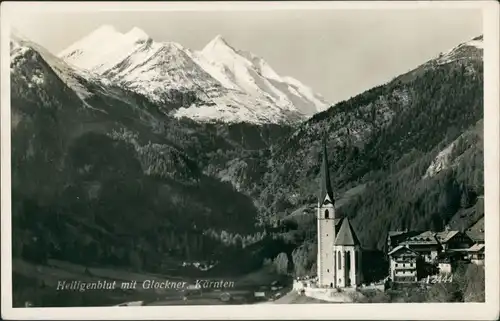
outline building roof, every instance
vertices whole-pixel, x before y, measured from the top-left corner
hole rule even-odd
[[[484,216],[483,216],[473,224],[465,231],[466,235],[470,237],[473,241],[478,242],[484,242],[484,232],[485,228],[484,223]]]
[[[409,238],[404,242],[405,244],[420,245],[438,245],[439,243],[436,237],[436,233],[430,231],[426,231],[424,232],[419,234],[415,236]]]
[[[468,230],[464,233],[475,242],[484,242],[485,238],[484,237],[484,232],[476,231],[472,230]]]
[[[327,195],[332,203],[334,203],[334,198],[333,189],[331,185],[331,181],[330,177],[328,160],[327,153],[326,145],[326,141],[327,140],[323,139],[323,150],[321,170],[320,185],[319,203],[321,204],[324,202]]]
[[[465,234],[469,237],[475,242],[484,242],[484,227],[483,229],[477,228],[469,228],[466,232],[465,230]]]
[[[335,245],[360,245],[360,243],[347,217],[343,219],[342,224],[335,240]]]
[[[401,235],[407,233],[407,231],[389,231],[388,234],[389,237],[392,237]]]
[[[404,241],[400,244],[417,245],[436,245],[445,244],[451,240],[458,235],[463,235],[460,231],[454,230],[447,231],[435,232],[430,231],[426,231],[416,235],[409,237]],[[470,235],[466,234],[464,235],[474,240]],[[396,236],[395,232],[392,237]]]
[[[484,250],[485,246],[485,244],[475,244],[469,248],[468,251],[471,252],[478,252],[482,250]]]
[[[398,246],[391,250],[388,254],[389,255],[391,255],[402,250],[406,250],[408,251],[416,254],[416,252],[412,250],[405,245],[398,245]]]
[[[422,232],[418,231],[411,231],[405,230],[403,231],[388,231],[388,240],[392,241],[393,240],[397,240],[406,239],[419,234]]]
[[[459,231],[443,231],[435,234],[437,240],[441,243],[446,243],[459,233]]]

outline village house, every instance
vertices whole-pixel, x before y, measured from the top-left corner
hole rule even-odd
[[[463,232],[447,229],[444,231],[438,232],[426,231],[422,232],[396,231],[389,231],[387,243],[388,255],[390,261],[389,276],[394,282],[414,282],[418,280],[418,271],[425,270],[423,265],[437,267],[440,274],[449,274],[453,272],[453,267],[455,262],[464,262],[469,261],[475,264],[484,264],[484,235],[476,230],[470,230]]]
[[[446,231],[436,233],[436,238],[442,247],[441,251],[448,260],[452,261],[464,261],[469,259],[469,248],[474,245],[474,241],[465,233],[457,231],[446,230]]]
[[[479,265],[484,265],[484,258],[485,258],[484,254],[485,246],[484,244],[474,244],[469,250],[468,248],[469,256],[471,263],[473,263]]]
[[[436,233],[429,231],[427,231],[408,238],[399,244],[406,246],[417,253],[427,262],[433,262],[441,251],[442,250],[442,246],[436,237]]]
[[[419,234],[420,232],[413,231],[409,231],[406,229],[407,230],[399,231],[389,231],[388,233],[386,249],[386,253],[388,253],[402,242],[406,240],[408,238]]]
[[[464,251],[474,244],[473,240],[464,233],[459,231],[445,230],[446,231],[439,232],[435,234],[437,241],[441,244],[443,252],[452,251]]]
[[[451,262],[447,261],[441,261],[443,262],[439,262],[438,265],[439,273],[442,274],[446,274],[448,275],[452,273],[452,267]]]
[[[417,262],[419,257],[418,253],[412,250],[405,245],[399,245],[390,251],[388,254],[390,258],[390,272],[389,276],[393,282],[417,282]]]
[[[472,240],[474,244],[468,249],[468,257],[472,263],[480,265],[484,265],[485,238],[484,240],[484,216],[469,228],[465,232],[468,237]]]
[[[452,273],[453,270],[452,261],[451,257],[445,253],[441,253],[436,260],[436,262],[438,266],[439,274],[443,274],[448,275]]]
[[[411,249],[415,251],[425,259],[425,261],[430,263],[435,262],[440,253],[445,253],[449,256],[453,256],[455,259],[462,260],[466,259],[468,255],[468,250],[475,242],[465,233],[459,231],[445,230],[446,231],[438,232],[426,231],[417,235],[408,238],[399,244],[406,245]]]

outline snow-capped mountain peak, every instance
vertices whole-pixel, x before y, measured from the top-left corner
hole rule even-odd
[[[97,29],[59,53],[58,56],[67,62],[77,67],[98,73],[102,73],[113,67],[122,60],[139,46],[148,42],[151,38],[144,31],[136,27],[125,33],[118,32],[113,26],[105,25]]]
[[[137,42],[146,41],[150,39],[149,35],[141,29],[137,27],[135,27],[125,34],[125,37],[130,39],[132,41]]]
[[[116,30],[115,26],[109,25],[103,25],[92,32],[82,39],[80,42],[89,42],[92,40],[96,40],[100,39],[104,40],[107,39],[107,40],[118,37],[120,34],[120,32]]]
[[[474,46],[480,49],[483,49],[483,35],[479,35],[481,36],[476,37],[469,41],[465,43],[465,45],[470,46]]]
[[[252,53],[235,49],[221,35],[217,35],[200,51],[192,51],[174,42],[157,42],[150,38],[146,32],[136,27],[123,34],[110,25],[104,25],[60,53],[59,57],[79,68],[87,70],[116,84],[144,95],[154,101],[165,102],[181,94],[197,98],[185,100],[186,104],[179,107],[177,116],[189,117],[201,121],[212,120],[236,122],[243,121],[258,123],[272,123],[301,120],[324,109],[328,106],[322,97],[312,92],[310,88],[296,80],[293,82],[278,75],[265,60]]]
[[[44,83],[45,76],[42,65],[46,64],[60,79],[64,83],[75,92],[82,101],[92,95],[82,83],[87,73],[82,70],[76,70],[58,58],[41,46],[31,41],[16,30],[12,30],[10,40],[11,73],[16,74],[22,74],[26,72],[26,66],[29,66],[29,73],[31,77],[30,87],[34,83],[40,85]]]
[[[76,54],[83,49],[89,49],[93,47],[98,47],[102,45],[109,45],[109,41],[113,42],[122,35],[112,26],[108,25],[103,25],[78,41],[68,47],[62,51],[57,55],[60,57],[64,57],[68,58]]]
[[[218,35],[212,39],[202,50],[202,52],[207,53],[214,51],[223,51],[223,50],[231,52],[236,52],[236,50],[230,45],[228,43],[224,38],[222,35]]]
[[[201,50],[200,55],[204,56],[207,60],[212,61],[212,64],[230,64],[239,63],[245,65],[254,70],[260,75],[266,78],[273,79],[281,82],[280,76],[261,58],[249,52],[238,50],[229,44],[221,35],[218,35]]]
[[[315,93],[308,87],[304,85],[299,81],[290,77],[282,77],[263,59],[250,52],[234,49],[223,37],[219,35],[209,42],[198,55],[198,62],[206,69],[212,69],[211,74],[228,88],[239,88],[254,95],[262,96],[275,102],[276,105],[284,107],[291,106],[305,116],[309,116],[323,110],[328,106],[323,97]]]
[[[437,64],[446,64],[458,60],[464,60],[472,59],[478,56],[478,55],[482,56],[483,46],[483,36],[481,35],[463,43],[445,52],[440,53],[437,59]]]

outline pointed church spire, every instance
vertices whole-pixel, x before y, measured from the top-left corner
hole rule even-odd
[[[333,190],[331,184],[328,161],[326,143],[326,139],[324,136],[323,141],[323,150],[321,170],[320,187],[319,203],[322,204],[324,201],[327,194],[332,203],[334,203]]]

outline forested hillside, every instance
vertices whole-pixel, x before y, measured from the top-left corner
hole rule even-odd
[[[18,39],[11,44],[12,168],[13,256],[38,261],[54,258],[93,265],[119,265],[160,272],[164,262],[188,260],[220,260],[233,248],[238,249],[261,238],[262,229],[255,226],[257,210],[250,197],[238,192],[230,183],[219,180],[205,173],[214,155],[231,155],[265,148],[291,130],[289,126],[215,123],[198,123],[188,119],[176,119],[165,115],[164,109],[171,107],[157,105],[139,95],[94,79],[87,79],[73,72],[71,68],[36,45]]]
[[[327,137],[332,182],[339,198],[347,191],[358,191],[339,207],[338,214],[350,217],[364,247],[368,249],[383,249],[388,229],[430,229],[439,230],[449,223],[452,217],[465,211],[483,213],[482,202],[476,203],[478,196],[483,195],[483,69],[480,48],[461,46],[450,53],[447,60],[442,56],[401,77],[338,104],[301,125],[289,138],[271,148],[269,160],[260,167],[268,167],[259,184],[258,203],[265,220],[275,222],[293,214],[293,221],[299,222],[298,231],[289,232],[297,245],[298,261],[307,261],[305,270],[309,270],[315,260],[314,247],[301,245],[315,242],[314,206],[317,196],[321,137]],[[255,193],[256,188],[252,181],[248,188],[250,194]]]
[[[179,266],[184,260],[227,261],[227,267],[234,269],[235,259],[246,269],[258,268],[265,259],[272,259],[280,270],[304,274],[314,269],[316,228],[313,208],[317,198],[321,139],[326,136],[332,181],[338,201],[338,214],[349,217],[365,249],[381,250],[389,229],[440,229],[463,215],[478,218],[483,211],[479,196],[483,195],[483,76],[482,49],[474,45],[464,44],[400,77],[334,106],[297,126],[208,123],[170,117],[166,111],[179,107],[186,98],[179,97],[168,104],[157,104],[140,95],[101,81],[74,74],[70,67],[33,45],[13,42],[11,50],[13,255],[26,259],[43,261],[50,257],[84,264],[128,266],[136,270],[162,271],[165,266]]]

